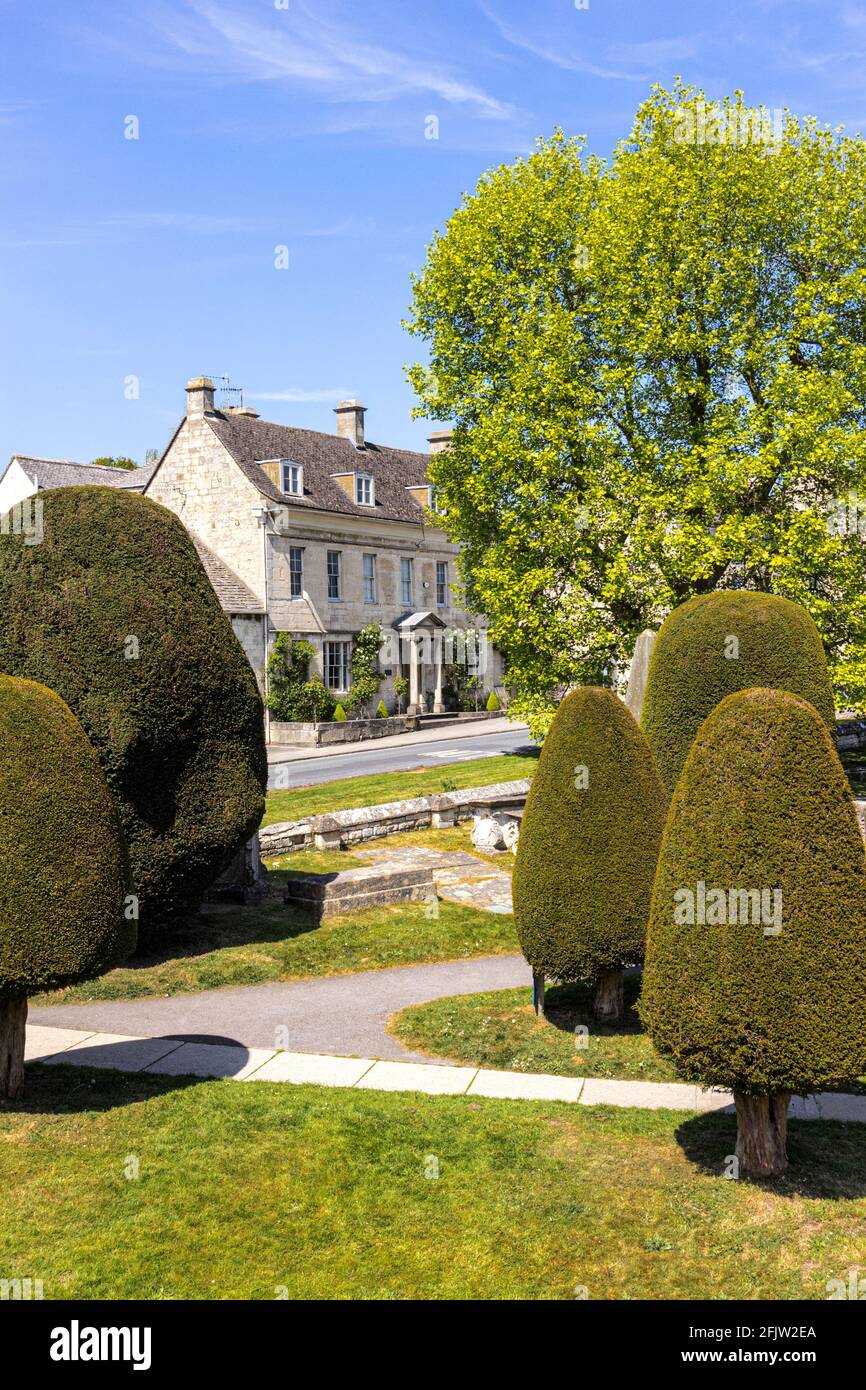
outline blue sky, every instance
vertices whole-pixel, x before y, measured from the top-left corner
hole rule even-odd
[[[331,431],[334,402],[345,393],[364,398],[370,439],[423,449],[430,425],[410,420],[412,398],[402,367],[420,352],[399,325],[408,307],[410,272],[422,265],[428,240],[489,165],[510,161],[559,124],[608,154],[654,80],[669,85],[677,74],[704,87],[711,99],[742,86],[749,104],[790,108],[854,130],[866,129],[866,6],[832,0],[748,0],[744,3],[611,0],[447,0],[138,0],[0,2],[4,42],[0,65],[0,183],[5,193],[0,232],[0,291],[4,328],[0,353],[0,465],[12,451],[81,459],[164,447],[184,408],[183,385],[191,374],[225,372],[268,419]],[[275,268],[277,246],[288,247],[288,270]]]

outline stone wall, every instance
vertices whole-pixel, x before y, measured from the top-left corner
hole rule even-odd
[[[273,744],[306,746],[335,745],[395,735],[415,730],[420,726],[416,716],[401,715],[384,718],[374,718],[316,723],[270,721],[269,741]]]
[[[483,810],[522,810],[530,785],[528,778],[509,782],[440,793],[367,807],[329,813],[299,821],[276,823],[263,828],[260,832],[262,855],[273,856],[307,848],[342,848],[378,837],[430,827],[439,828],[456,824]]]

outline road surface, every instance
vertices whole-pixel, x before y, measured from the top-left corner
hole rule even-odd
[[[293,755],[290,760],[272,761],[269,772],[269,789],[284,789],[400,770],[437,767],[449,763],[496,757],[504,754],[533,751],[534,746],[526,727],[511,728],[492,733],[481,732],[448,737],[444,732],[441,738],[424,742],[408,741],[401,745],[378,748],[372,743],[352,746],[354,751],[343,751],[324,756],[308,757]]]

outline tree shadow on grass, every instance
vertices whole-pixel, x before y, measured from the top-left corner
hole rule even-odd
[[[34,1060],[25,1066],[25,1094],[17,1100],[0,1100],[0,1115],[38,1113],[67,1113],[93,1109],[104,1110],[125,1105],[176,1089],[237,1076],[251,1060],[249,1049],[234,1039],[217,1035],[186,1033],[77,1046],[74,1061],[64,1061],[64,1053],[55,1054],[56,1060]],[[144,1070],[153,1064],[158,1070]]]
[[[123,963],[122,968],[132,971],[151,968],[179,959],[192,959],[209,955],[221,948],[287,941],[315,930],[321,925],[315,918],[283,904],[281,896],[271,894],[258,905],[208,904],[186,923],[167,934],[158,947],[135,955]]]
[[[595,990],[591,984],[575,983],[547,986],[545,993],[545,1018],[555,1029],[573,1034],[577,1026],[586,1026],[593,1035],[612,1036],[638,1034],[644,1031],[636,1010],[636,1004],[640,993],[641,975],[637,970],[625,974],[624,987],[624,1020],[618,1025],[604,1025],[594,1018],[592,1008]]]
[[[866,1124],[789,1119],[787,1148],[789,1163],[788,1172],[779,1179],[765,1181],[742,1178],[736,1180],[780,1197],[798,1197],[818,1199],[850,1199],[866,1196]],[[686,1158],[703,1174],[734,1182],[724,1175],[730,1170],[736,1142],[736,1117],[727,1111],[688,1117],[678,1126],[675,1136]]]

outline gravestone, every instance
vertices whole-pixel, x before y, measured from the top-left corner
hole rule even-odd
[[[625,703],[631,712],[636,721],[640,722],[649,670],[650,658],[657,635],[655,630],[645,629],[637,638],[630,669]]]

